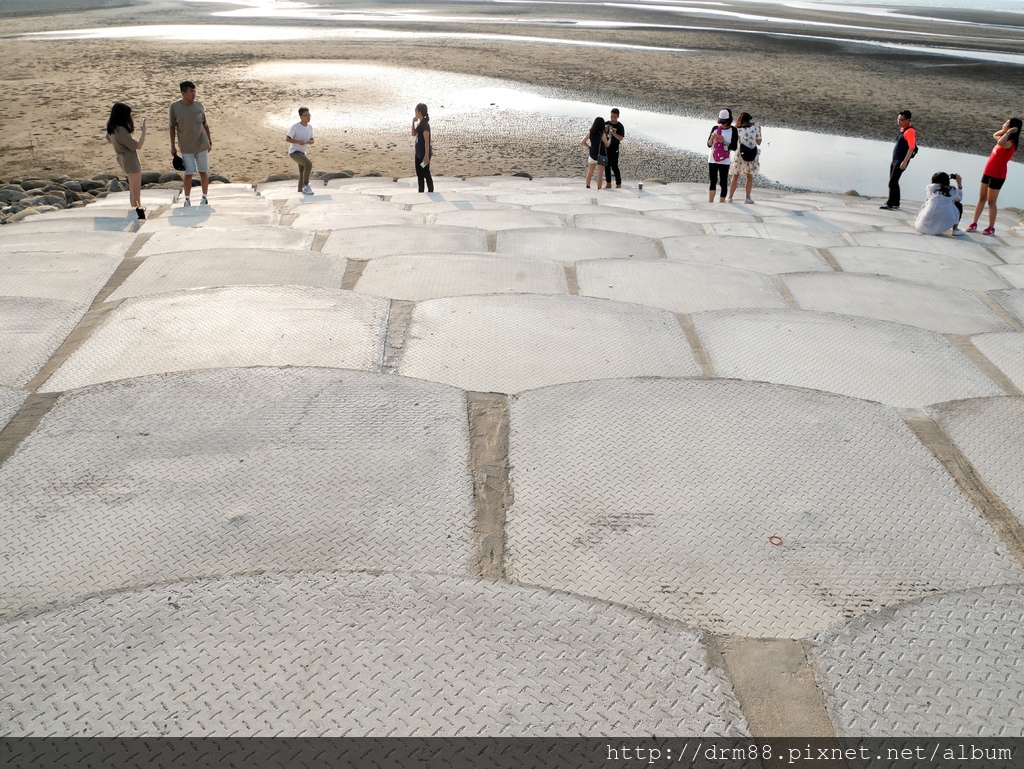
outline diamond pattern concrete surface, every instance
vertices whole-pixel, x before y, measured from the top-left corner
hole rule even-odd
[[[600,258],[628,258],[657,259],[659,255],[653,241],[649,238],[626,233],[620,233],[604,230],[561,228],[557,229],[539,228],[535,229],[507,230],[497,233],[496,251],[517,256],[536,257],[566,261],[577,261]]]
[[[944,333],[967,335],[980,332],[1009,330],[1010,326],[971,292],[951,287],[888,277],[853,273],[787,274],[782,278],[801,309],[865,316]]]
[[[948,256],[892,248],[850,246],[831,249],[831,253],[845,272],[851,272],[880,274],[972,290],[1001,289],[1011,285],[997,276],[998,267],[991,268],[981,264]]]
[[[0,297],[0,385],[18,388],[27,384],[38,372],[63,342],[85,314],[87,307],[86,303],[75,303],[56,300],[25,297]]]
[[[566,276],[561,264],[550,260],[513,258],[487,254],[423,254],[417,255],[388,257],[371,261],[362,273],[355,290],[363,294],[413,301],[461,295],[503,293],[568,294]]]
[[[258,249],[224,249],[215,251],[167,253],[150,256],[108,297],[112,301],[134,296],[155,294],[197,288],[236,285],[298,285],[340,288],[347,261],[340,256],[313,252]]]
[[[435,214],[435,224],[476,228],[489,231],[523,228],[548,227],[560,227],[563,223],[563,218],[557,214],[524,210],[491,210],[487,211],[457,211]]]
[[[833,722],[840,736],[883,734],[898,736],[942,735],[972,737],[1024,737],[1024,697],[1020,685],[1024,672],[1024,586],[1014,585],[980,589],[953,595],[935,596],[876,615],[859,618],[819,639],[815,654],[822,669]]]
[[[1002,263],[989,249],[979,244],[967,242],[951,237],[927,237],[919,234],[871,231],[851,233],[856,245],[925,252],[944,255],[988,265],[997,265]]]
[[[274,226],[253,226],[236,229],[206,227],[194,230],[184,239],[178,231],[161,231],[154,233],[137,254],[143,257],[161,253],[184,252],[199,250],[216,250],[238,248],[310,250],[315,233]]]
[[[4,532],[5,556],[0,565],[0,612],[7,614],[67,603],[87,595],[167,581],[232,574],[303,569],[408,569],[466,575],[474,513],[468,463],[468,438],[464,394],[441,385],[363,373],[302,369],[239,369],[150,378],[86,390],[64,397],[0,470],[0,527]]]
[[[694,315],[694,322],[717,376],[773,382],[827,391],[899,406],[921,406],[947,400],[1002,394],[1002,390],[938,333],[865,318],[809,312],[763,310],[742,311],[713,311]]]
[[[1009,285],[1016,288],[1024,288],[1024,263],[993,267],[993,271],[997,273]]]
[[[14,415],[18,410],[25,399],[26,395],[23,391],[16,390],[0,386],[0,429],[2,429]]]
[[[61,391],[97,383],[158,373],[239,366],[317,366],[374,370],[380,366],[388,304],[385,300],[367,297],[347,291],[298,287],[235,287],[182,292],[130,299],[112,313],[84,344],[43,385],[46,391]]]
[[[507,516],[506,570],[511,580],[587,595],[676,619],[712,632],[765,637],[806,637],[848,617],[945,590],[957,590],[1021,580],[1024,573],[945,471],[893,410],[877,404],[759,383],[716,381],[618,381],[571,384],[522,394],[512,401],[510,446],[514,502]]]
[[[283,734],[310,736],[602,736],[610,734],[662,734],[747,735],[746,723],[720,671],[709,667],[697,635],[626,611],[548,592],[430,575],[300,574],[241,578],[167,586],[91,600],[67,610],[0,626],[0,638],[12,661],[0,669],[0,717],[13,735],[269,736]]]
[[[94,254],[102,254],[123,257],[136,238],[135,232],[75,232],[72,237],[66,232],[56,231],[22,232],[17,224],[0,227],[0,253],[6,254],[18,252],[48,252]]]
[[[779,221],[779,216],[760,223],[743,221],[739,222],[713,223],[711,227],[716,236],[723,237],[731,236],[764,238],[821,248],[848,245],[842,233],[823,230],[810,229],[797,225],[788,224],[788,220]]]
[[[684,237],[666,238],[663,243],[668,259],[731,267],[768,274],[804,271],[833,271],[816,248],[795,243],[745,237],[726,237],[701,235],[696,237]]]
[[[1017,332],[983,334],[972,337],[972,341],[977,348],[1009,378],[1018,389],[1024,391],[1024,334]]]
[[[595,260],[577,263],[577,272],[580,294],[658,307],[675,312],[688,313],[712,309],[737,308],[784,308],[789,306],[768,277],[758,273],[724,267],[679,262],[610,260]]]
[[[27,252],[0,254],[0,295],[63,300],[75,303],[90,303],[122,261],[119,255],[48,252],[37,253]]]
[[[575,215],[574,222],[577,228],[633,234],[650,238],[661,238],[700,235],[703,231],[698,223],[674,221],[638,213],[624,212],[611,216],[606,212]]]
[[[483,252],[488,250],[486,232],[466,227],[453,227],[420,225],[397,228],[389,226],[369,226],[331,232],[321,250],[325,253],[342,254],[352,259],[367,260],[387,256],[406,254],[456,252]]]
[[[1024,473],[1020,472],[1024,464],[1024,398],[1019,396],[974,400],[961,403],[940,404],[929,409],[942,429],[961,450],[984,480],[1024,525]]]
[[[1020,289],[1011,289],[1006,290],[990,292],[989,296],[993,298],[1019,323],[1024,324],[1024,290]]]
[[[398,368],[400,374],[443,382],[474,391],[511,393],[566,382],[627,376],[689,376],[701,373],[675,317],[663,310],[588,298],[544,296],[494,296],[439,299],[421,303],[414,308],[406,350]]]

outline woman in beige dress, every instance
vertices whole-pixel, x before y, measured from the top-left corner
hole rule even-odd
[[[134,207],[139,219],[145,219],[145,210],[141,203],[141,166],[137,152],[144,144],[146,133],[146,124],[144,118],[141,125],[140,138],[136,141],[132,135],[135,129],[131,107],[123,103],[116,103],[112,106],[106,129],[107,139],[113,146],[117,154],[117,162],[127,176],[129,185],[130,205]]]

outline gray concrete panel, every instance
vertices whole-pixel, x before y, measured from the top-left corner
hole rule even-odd
[[[4,251],[5,237],[15,233],[23,235],[54,232],[73,233],[94,231],[99,232],[134,232],[138,229],[139,221],[133,209],[130,217],[110,214],[100,215],[95,212],[74,217],[53,218],[48,216],[38,216],[16,223],[16,227],[9,224],[0,228],[4,234],[0,238],[0,252]]]
[[[710,225],[715,235],[722,237],[730,237],[735,236],[764,238],[806,245],[817,248],[825,248],[848,245],[842,233],[808,228],[798,225],[789,224],[787,219],[780,221],[780,217],[766,220],[761,223],[743,221],[737,222],[714,223]]]
[[[394,211],[387,213],[382,212],[370,214],[363,212],[354,213],[340,210],[333,212],[299,213],[292,224],[293,228],[301,230],[334,230],[366,227],[367,220],[372,220],[376,226],[384,226],[402,228],[409,226],[425,224],[426,219],[425,215],[410,212]]]
[[[755,238],[701,235],[694,237],[682,237],[666,238],[662,243],[669,259],[730,267],[768,274],[804,271],[832,271],[832,269],[815,248],[797,243]]]
[[[832,248],[831,253],[844,271],[851,272],[879,274],[942,285],[948,285],[970,290],[984,290],[1006,288],[1009,284],[997,275],[998,270],[1008,268],[990,267],[970,261],[942,255],[890,248],[855,246]]]
[[[182,193],[181,189],[164,189],[157,188],[142,190],[142,201],[146,206],[170,204],[178,200]],[[113,207],[124,208],[127,212],[130,208],[130,192],[109,192],[105,197],[92,200],[86,208],[100,208]]]
[[[457,190],[447,190],[421,193],[413,190],[395,192],[387,198],[392,206],[402,206],[407,205],[422,206],[434,203],[484,203],[489,202],[487,196],[478,192],[468,192]]]
[[[0,429],[2,429],[17,412],[26,397],[26,393],[22,391],[2,386],[0,386]]]
[[[579,294],[662,308],[674,312],[689,313],[713,309],[742,308],[786,308],[788,304],[767,276],[757,273],[725,267],[679,262],[602,259],[577,263]]]
[[[355,288],[356,292],[376,296],[413,301],[463,295],[502,293],[567,294],[568,288],[565,273],[561,264],[552,260],[530,259],[484,254],[423,254],[388,257],[371,261],[364,270]]]
[[[521,228],[558,227],[564,225],[564,217],[557,214],[525,210],[494,210],[490,211],[457,211],[435,214],[435,224],[442,225],[468,227],[491,231],[496,231]]]
[[[287,199],[282,210],[293,214],[362,213],[383,214],[401,212],[402,206],[385,201],[378,197],[353,193],[348,193],[343,195],[335,194],[329,195],[319,194],[312,196],[298,195],[293,199]]]
[[[436,384],[363,373],[305,369],[234,369],[144,379],[87,389],[62,398],[0,470],[4,493],[0,510],[6,552],[0,566],[0,615],[71,603],[88,595],[183,579],[302,569],[415,570],[466,575],[472,551],[473,506],[464,393]]]
[[[277,212],[251,213],[241,213],[221,212],[217,214],[203,215],[173,216],[178,211],[191,211],[195,206],[189,209],[176,209],[167,216],[149,217],[139,228],[139,233],[152,233],[162,231],[178,231],[183,233],[181,237],[190,237],[184,232],[209,228],[216,229],[230,228],[237,229],[248,227],[263,227],[279,224],[280,216]]]
[[[156,294],[198,288],[239,285],[284,285],[340,288],[347,261],[341,256],[307,251],[279,251],[253,248],[249,249],[227,249],[212,251],[157,254],[149,257],[108,297],[111,301],[136,296]]]
[[[679,222],[638,213],[627,212],[577,214],[574,218],[576,228],[633,234],[650,238],[667,238],[675,236],[684,236],[701,235],[703,231],[699,224],[687,222]]]
[[[561,204],[549,204],[533,206],[529,209],[533,211],[545,212],[562,215],[566,217],[574,217],[580,214],[593,214],[602,211],[602,207],[595,204],[575,203],[563,203]]]
[[[643,191],[638,192],[617,190],[612,194],[599,196],[598,201],[602,206],[638,212],[646,212],[664,210],[693,210],[694,205],[681,196],[647,194]]]
[[[122,261],[120,255],[49,252],[16,252],[7,254],[0,254],[0,295],[62,300],[74,303],[90,303]]]
[[[422,302],[414,309],[405,352],[398,369],[402,375],[444,382],[471,391],[512,393],[565,382],[629,376],[689,376],[701,374],[676,318],[668,312],[640,306],[587,298],[521,295],[517,296],[459,297]]]
[[[1010,326],[971,292],[953,287],[867,274],[833,273],[784,274],[783,279],[801,309],[864,316],[944,333],[967,335],[980,332],[1009,330]]]
[[[749,220],[753,217],[758,216],[759,212],[752,206],[740,204],[715,204],[696,208],[676,209],[660,209],[647,211],[647,216],[685,222],[704,224],[708,223]]]
[[[270,287],[254,286],[197,290],[128,299],[112,313],[92,335],[44,384],[44,391],[62,391],[97,383],[167,372],[242,366],[311,366],[377,370],[381,360],[388,302],[347,291],[300,287]]]
[[[976,347],[1009,378],[1019,390],[1024,391],[1024,333],[1016,332],[992,333],[973,336],[971,340]],[[1024,463],[1021,470],[1024,471]]]
[[[747,725],[721,670],[710,667],[698,635],[624,610],[545,591],[436,575],[295,574],[246,577],[164,586],[91,600],[66,610],[17,621],[0,630],[12,662],[0,669],[0,713],[9,735],[70,736],[249,736],[566,737],[647,734],[746,735]]]
[[[453,252],[483,252],[488,250],[486,232],[467,227],[451,227],[422,225],[397,228],[388,226],[371,226],[331,232],[321,250],[325,253],[341,254],[351,259],[367,260],[381,257],[404,254]]]
[[[578,261],[602,258],[658,259],[659,255],[652,239],[638,235],[605,230],[562,228],[555,229],[537,228],[538,229],[505,230],[497,234],[496,249],[498,253],[526,257],[538,257],[567,261]]]
[[[591,596],[687,623],[710,632],[773,638],[805,638],[849,617],[930,594],[1019,580],[1024,573],[955,484],[894,410],[872,403],[760,383],[720,381],[616,380],[546,388],[514,397],[511,409],[510,458],[514,502],[507,513],[505,563],[510,580]]]
[[[917,232],[912,233],[884,232],[873,231],[852,233],[852,237],[858,245],[900,250],[920,251],[954,257],[987,265],[1001,264],[1000,260],[988,249],[979,244],[967,242],[958,238],[948,237],[924,236]]]
[[[996,273],[1009,285],[1016,288],[1024,288],[1024,263],[993,267],[992,270]]]
[[[877,401],[895,406],[918,407],[942,401],[1002,394],[1002,390],[938,333],[872,319],[805,311],[750,310],[746,311],[712,311],[694,316],[694,324],[718,376],[772,382],[821,390]]]
[[[1024,586],[1008,585],[932,597],[879,614],[858,618],[818,639],[815,655],[822,671],[823,686],[839,736],[853,737],[882,734],[906,737],[938,735],[965,737],[1024,737],[1024,710],[1021,706],[1021,681],[1024,677]]]
[[[0,385],[16,388],[22,387],[32,379],[73,330],[86,312],[87,304],[27,297],[0,297]]]
[[[231,228],[207,227],[191,230],[186,234],[182,231],[173,230],[156,232],[141,248],[138,255],[143,256],[164,253],[245,248],[272,249],[309,250],[314,238],[314,233],[275,226],[256,226],[235,229]]]
[[[1007,246],[997,246],[992,249],[1004,262],[1012,264],[1019,264],[1024,263],[1024,241],[1019,238],[1006,238],[1005,240],[1011,244]]]
[[[991,297],[1016,320],[1020,323],[1024,325],[1024,289],[1008,289],[1004,290],[988,292]]]
[[[578,189],[560,189],[553,191],[532,190],[519,192],[509,192],[501,191],[492,197],[495,201],[521,207],[531,207],[565,204],[593,204],[596,197],[600,203],[601,194],[595,189],[587,189],[581,184]]]
[[[75,232],[72,237],[66,232],[57,231],[29,232],[22,234],[17,225],[6,225],[0,228],[0,233],[5,233],[9,230],[11,234],[0,235],[0,254],[23,252],[49,252],[115,255],[121,257],[127,252],[136,238],[135,232]]]
[[[820,210],[813,213],[806,213],[803,218],[812,217],[835,225],[846,231],[855,232],[872,230],[876,226],[884,226],[898,224],[906,224],[913,219],[902,212],[880,212],[876,209],[872,214],[866,211],[846,210]]]
[[[1024,473],[1020,472],[1024,464],[1024,397],[1001,397],[935,405],[929,410],[944,432],[963,453],[988,485],[1020,521],[1024,525]]]
[[[486,211],[519,210],[519,207],[509,204],[486,201],[479,202],[461,201],[453,201],[447,202],[439,201],[437,202],[426,202],[409,205],[410,210],[419,215],[429,216],[429,215],[454,211]]]

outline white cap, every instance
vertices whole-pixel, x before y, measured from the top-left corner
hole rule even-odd
[[[719,114],[719,120],[726,120],[731,119],[731,112],[727,109],[722,109]]]

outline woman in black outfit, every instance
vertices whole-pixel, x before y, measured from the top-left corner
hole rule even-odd
[[[423,193],[425,184],[428,192],[432,193],[434,189],[429,165],[432,155],[430,126],[427,104],[421,103],[416,105],[411,134],[416,137],[415,152],[415,163],[419,192]]]
[[[610,143],[610,135],[605,129],[605,120],[601,117],[597,117],[591,127],[590,132],[581,139],[581,146],[589,148],[589,158],[588,171],[586,179],[586,187],[590,188],[593,175],[597,170],[598,189],[601,189],[604,178],[604,167],[607,162],[608,147]]]

